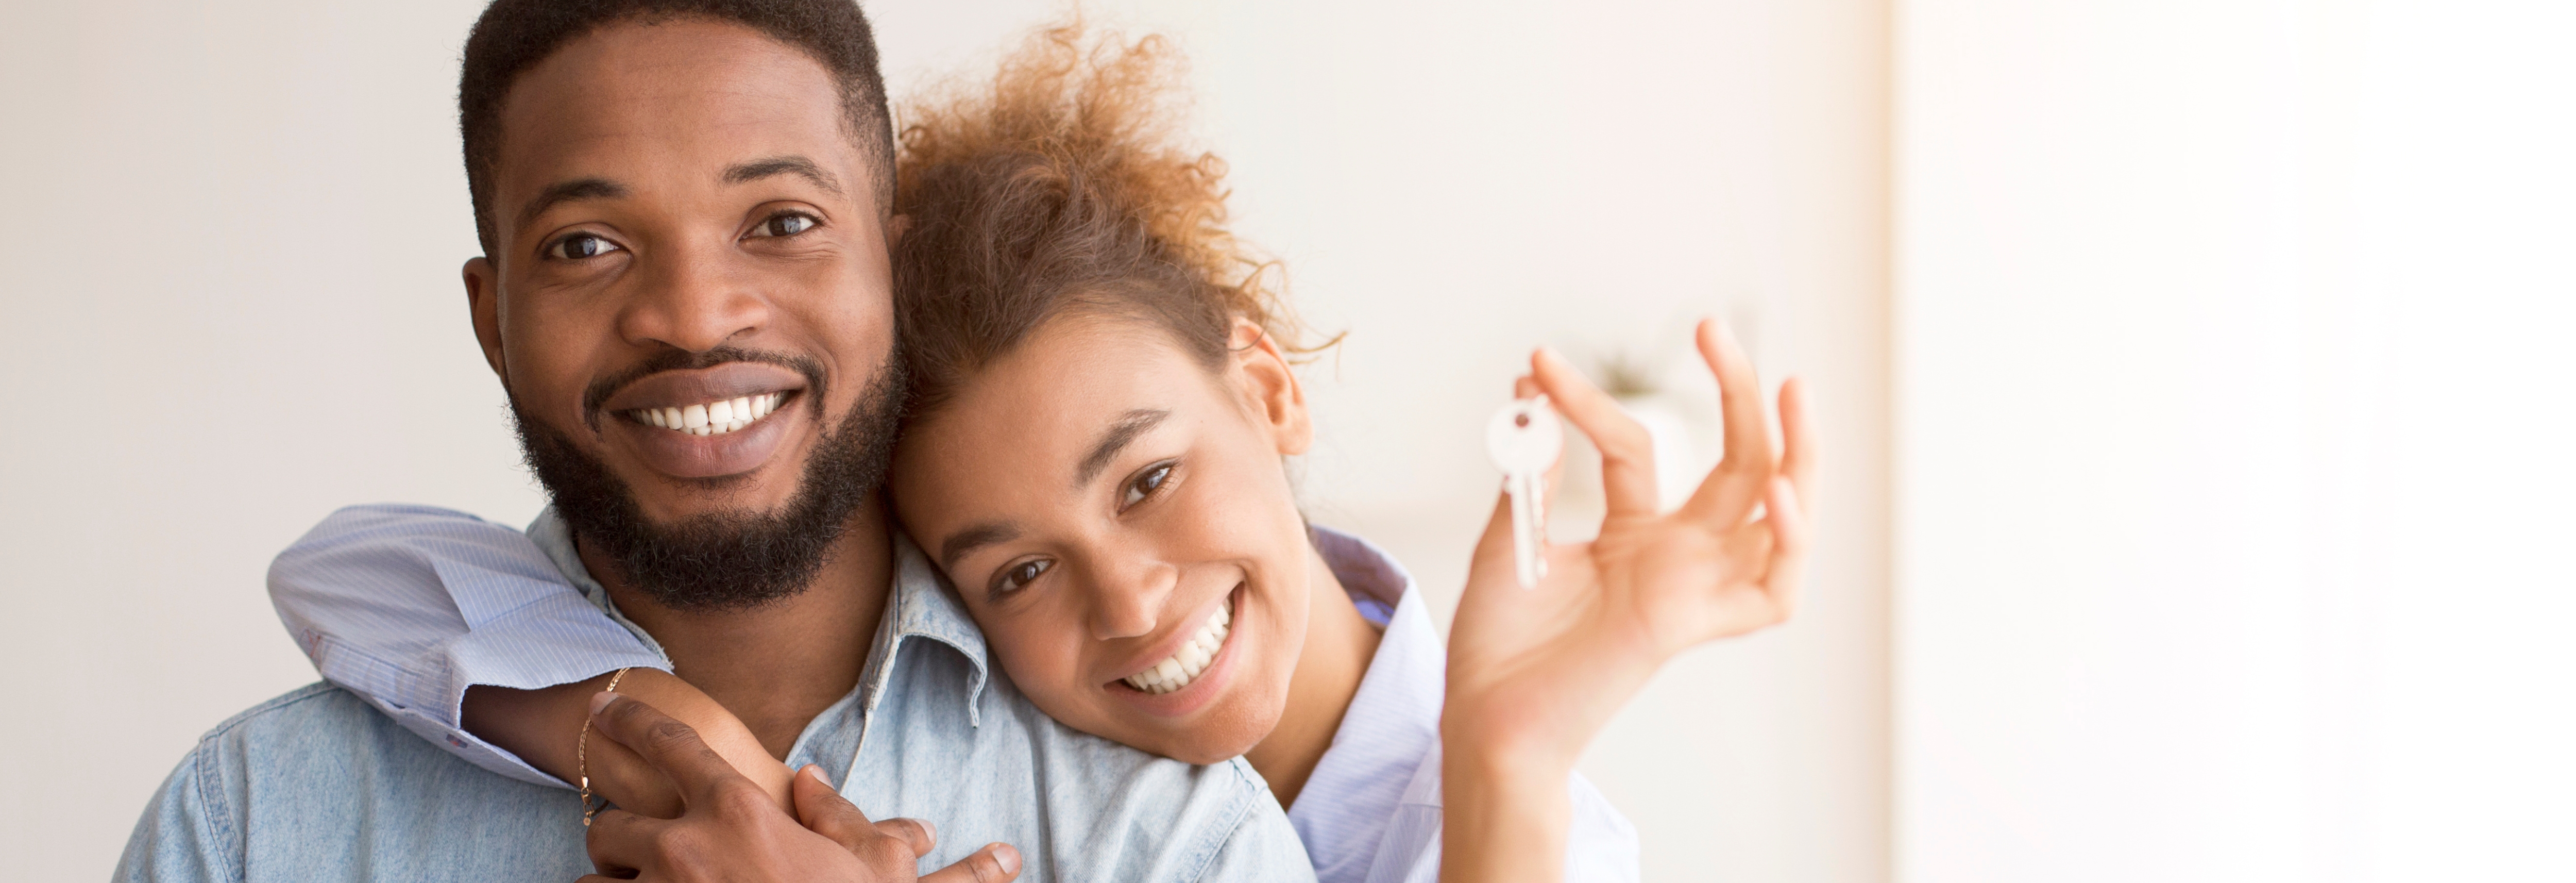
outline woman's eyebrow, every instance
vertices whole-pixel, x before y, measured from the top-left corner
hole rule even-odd
[[[1080,488],[1093,480],[1125,446],[1169,416],[1170,411],[1157,409],[1139,409],[1127,412],[1108,429],[1081,462],[1074,483],[1075,488]]]
[[[942,569],[953,573],[956,561],[966,553],[983,546],[1015,539],[1019,534],[1018,528],[1010,523],[988,522],[970,527],[951,535],[941,543],[939,556]]]

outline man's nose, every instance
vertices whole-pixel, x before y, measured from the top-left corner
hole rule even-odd
[[[1088,624],[1092,638],[1103,641],[1149,635],[1155,630],[1168,598],[1178,581],[1178,569],[1168,564],[1135,557],[1103,562],[1096,570],[1094,601]]]
[[[690,352],[703,352],[762,329],[770,319],[769,304],[754,275],[730,262],[714,249],[685,246],[664,251],[638,268],[645,275],[620,314],[621,335],[634,344],[659,343]]]

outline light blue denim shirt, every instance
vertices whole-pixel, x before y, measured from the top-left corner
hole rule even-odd
[[[667,667],[647,636],[628,630],[573,554],[560,521],[544,513],[515,546],[487,522],[427,507],[357,507],[334,514],[279,560],[270,577],[279,606],[318,615],[286,618],[329,682],[295,690],[216,727],[181,762],[143,813],[116,872],[118,881],[568,880],[590,871],[575,797],[559,783],[453,726],[464,684],[539,686],[582,679],[630,663]],[[924,870],[951,864],[987,842],[1010,842],[1024,854],[1023,881],[1313,880],[1308,858],[1264,782],[1241,760],[1203,767],[1164,759],[1066,728],[1036,710],[1003,676],[988,671],[982,639],[916,547],[898,537],[894,588],[858,687],[805,728],[787,762],[819,764],[869,816],[929,818],[942,835]],[[385,576],[421,567],[451,588],[431,591],[332,580],[332,573]]]

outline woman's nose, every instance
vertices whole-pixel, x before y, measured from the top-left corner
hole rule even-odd
[[[1162,563],[1136,561],[1104,568],[1095,590],[1095,601],[1088,625],[1092,636],[1096,641],[1148,636],[1156,629],[1165,604],[1178,579],[1178,569]]]

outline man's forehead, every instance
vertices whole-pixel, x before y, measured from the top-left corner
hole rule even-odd
[[[763,157],[805,156],[847,185],[845,192],[863,191],[869,170],[851,141],[837,84],[825,67],[795,48],[744,27],[686,19],[662,24],[613,24],[573,41],[521,75],[512,85],[502,109],[495,185],[514,194],[504,202],[527,200],[534,190],[568,178],[682,175],[716,184],[726,169]]]

